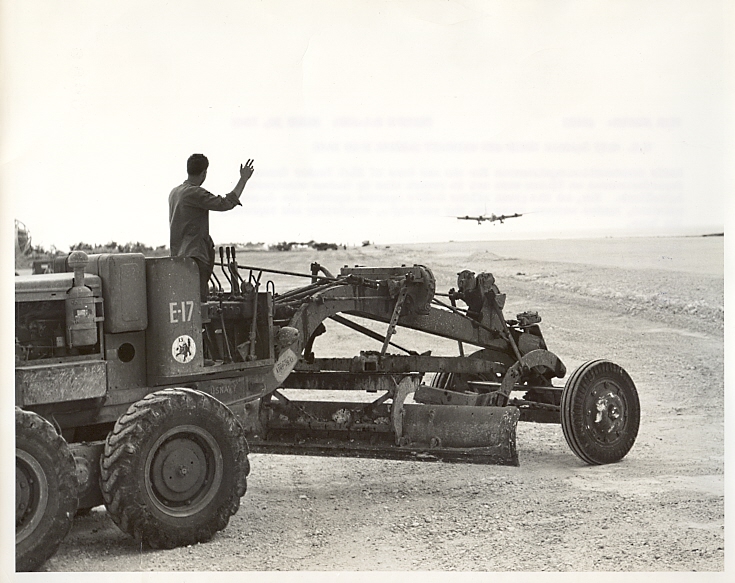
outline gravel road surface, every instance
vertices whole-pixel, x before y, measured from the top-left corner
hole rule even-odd
[[[538,309],[549,349],[562,358],[570,373],[585,361],[605,357],[626,368],[638,387],[642,410],[640,432],[634,448],[622,462],[606,466],[587,466],[570,452],[559,425],[518,424],[519,467],[251,454],[252,471],[247,495],[227,528],[208,543],[171,550],[142,549],[115,527],[102,506],[79,518],[58,552],[42,569],[49,571],[505,571],[720,572],[724,570],[724,285],[721,238],[615,239],[607,247],[598,240],[593,251],[582,241],[575,245],[550,242],[485,243],[353,249],[345,251],[238,254],[239,262],[305,272],[313,259],[335,271],[344,264],[378,265],[423,264],[433,268],[440,291],[456,285],[455,274],[463,268],[494,272],[500,291],[507,294],[506,318],[528,309]],[[317,356],[351,356],[379,345],[361,336],[354,340],[327,335],[316,344]],[[456,343],[438,340],[433,354],[456,354]],[[411,333],[400,331],[395,341],[413,341]],[[639,260],[622,262],[627,253]]]

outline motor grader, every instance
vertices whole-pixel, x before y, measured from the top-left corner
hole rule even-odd
[[[201,300],[196,264],[185,258],[148,258],[136,253],[90,255],[77,251],[46,266],[43,274],[16,277],[16,570],[34,570],[52,555],[69,530],[75,514],[103,504],[120,529],[152,548],[169,548],[206,541],[228,524],[246,490],[249,451],[453,461],[518,465],[515,436],[518,420],[560,423],[571,450],[587,464],[603,464],[621,460],[633,446],[639,426],[639,401],[633,381],[620,366],[605,360],[592,360],[579,367],[560,388],[551,381],[566,377],[565,364],[547,348],[536,311],[526,311],[509,320],[503,314],[505,299],[490,273],[459,272],[456,288],[439,293],[431,269],[420,265],[383,268],[343,267],[336,276],[315,262],[307,274],[238,265],[234,248],[220,249],[219,277],[213,276],[207,299]],[[341,326],[378,342],[381,348],[345,358],[314,355],[314,342],[328,327]],[[416,352],[395,342],[399,326],[457,342],[457,356]],[[262,281],[263,274],[309,279],[278,294],[272,281]],[[336,393],[350,398],[328,399]]]

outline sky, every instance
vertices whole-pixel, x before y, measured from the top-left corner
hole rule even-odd
[[[211,161],[205,188],[224,196],[237,182],[239,165],[253,157],[256,171],[244,191],[243,206],[226,213],[210,213],[211,232],[216,243],[318,241],[357,244],[583,236],[701,234],[723,231],[732,149],[732,93],[731,10],[728,3],[708,0],[556,2],[534,1],[197,1],[0,0],[2,93],[0,152],[3,218],[23,221],[36,244],[65,250],[74,243],[141,242],[154,246],[168,244],[168,192],[186,178],[185,163],[190,153],[205,153]],[[523,214],[500,225],[457,220],[458,215]]]

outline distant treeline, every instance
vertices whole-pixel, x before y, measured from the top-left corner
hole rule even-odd
[[[271,249],[279,251],[290,251],[293,249],[313,248],[319,251],[330,250],[336,250],[340,248],[346,249],[346,245],[340,245],[333,243],[316,242],[312,240],[306,243],[300,242],[281,242],[271,246]]]
[[[130,242],[122,244],[112,241],[102,245],[94,244],[94,245],[83,242],[78,243],[70,246],[70,252],[78,250],[84,251],[90,253],[140,253],[149,256],[164,256],[169,254],[167,245],[161,245],[155,248],[140,242]]]
[[[52,245],[47,249],[41,245],[27,246],[24,252],[16,252],[16,267],[28,267],[33,261],[52,259],[79,250],[89,253],[140,253],[148,257],[160,257],[169,255],[169,246],[161,245],[154,248],[142,242],[130,242],[122,244],[113,241],[103,244],[92,244],[84,242],[79,242],[70,246],[68,251],[61,251]],[[281,242],[274,245],[267,245],[263,242],[230,244],[241,251],[256,250],[290,251],[296,249],[312,248],[320,251],[329,250],[346,249],[345,245],[330,243],[312,241],[304,242]]]
[[[30,246],[22,253],[16,252],[16,268],[21,268],[28,267],[35,261],[43,261],[66,255],[75,250],[80,250],[90,253],[140,253],[150,257],[159,257],[169,255],[168,246],[162,245],[155,248],[140,242],[131,242],[122,244],[112,241],[103,245],[80,242],[70,246],[69,251],[61,251],[52,245],[48,249],[40,245]]]

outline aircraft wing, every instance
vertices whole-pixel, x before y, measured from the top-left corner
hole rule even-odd
[[[511,215],[506,215],[494,216],[493,219],[494,220],[500,221],[501,223],[506,219],[510,218],[514,218],[523,216],[523,215],[519,213],[515,213]]]

